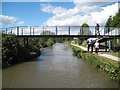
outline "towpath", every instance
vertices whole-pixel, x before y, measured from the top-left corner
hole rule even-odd
[[[116,61],[120,61],[120,58],[112,55],[107,54],[104,52],[99,52],[98,55],[101,56],[111,59]],[[71,45],[78,47],[85,51],[87,51],[87,48],[84,47],[76,44],[71,43]]]

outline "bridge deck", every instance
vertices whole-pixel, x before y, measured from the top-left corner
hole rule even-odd
[[[101,35],[99,37],[105,38],[111,38],[118,37],[116,38],[120,37],[120,28],[118,27],[102,27],[104,26],[99,27],[98,31],[96,28],[96,26],[83,27],[79,26],[35,26],[37,27],[33,26],[26,26],[22,27],[20,26],[18,27],[12,27],[4,28],[2,29],[3,33],[8,34],[13,34],[17,36],[17,37],[28,38],[32,38],[36,37],[34,38],[42,37],[46,38],[51,37],[56,37],[54,38],[61,37],[74,37],[78,38],[76,37],[85,38],[90,38],[94,37],[93,38],[97,37],[99,36],[97,35]]]
[[[50,38],[48,37],[53,38],[70,38],[68,37],[76,38],[80,38],[78,37],[83,38],[96,38],[98,36],[94,35],[17,35],[17,37],[24,38],[41,38],[39,37],[46,38]],[[114,37],[119,38],[120,38],[120,35],[114,35],[116,36],[112,35],[108,36],[110,35],[101,35],[98,37],[107,38],[116,38]]]

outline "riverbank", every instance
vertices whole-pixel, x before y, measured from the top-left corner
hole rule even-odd
[[[54,42],[55,44],[54,39],[48,38],[28,38],[30,39],[26,38],[20,38],[18,39],[15,35],[7,34],[9,35],[3,34],[2,37],[2,68],[5,68],[13,65],[16,64],[27,61],[32,60],[32,59],[37,57],[40,56],[41,53],[40,50],[42,48],[48,47],[54,44]]]
[[[6,68],[14,65],[17,64],[24,62],[29,61],[33,59],[38,57],[39,55],[40,57],[41,52],[39,51],[37,52],[31,52],[28,54],[26,55],[28,56],[24,55],[19,55],[15,57],[14,56],[10,58],[7,62],[2,63],[2,68]]]
[[[72,44],[71,45],[71,46],[73,50],[73,54],[79,58],[82,58],[86,61],[90,63],[95,67],[106,72],[110,77],[110,79],[117,80],[115,81],[120,81],[120,72],[119,59],[117,58],[111,57],[109,56],[108,58],[108,55],[94,54],[89,53],[85,50],[88,50],[84,47]]]

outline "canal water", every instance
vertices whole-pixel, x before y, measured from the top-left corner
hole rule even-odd
[[[70,47],[68,45],[64,44],[56,43],[51,47],[42,49],[41,52],[41,56],[40,56],[34,60],[15,65],[11,67],[4,69],[3,70],[3,88],[117,88],[118,86],[117,82],[115,82],[109,79],[107,74],[101,71],[100,71],[89,64],[85,63],[84,60],[78,58],[72,55],[72,51]]]

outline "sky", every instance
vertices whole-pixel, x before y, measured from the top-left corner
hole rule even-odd
[[[90,24],[88,25],[91,26],[95,26],[96,23],[98,23],[102,26],[104,26],[109,16],[114,16],[118,11],[118,1],[114,0],[114,2],[80,2],[77,0],[73,0],[69,2],[51,2],[50,0],[44,1],[46,0],[40,0],[36,2],[7,2],[7,0],[4,0],[2,3],[2,13],[0,16],[0,27],[5,27],[24,26],[80,26],[84,23]]]

